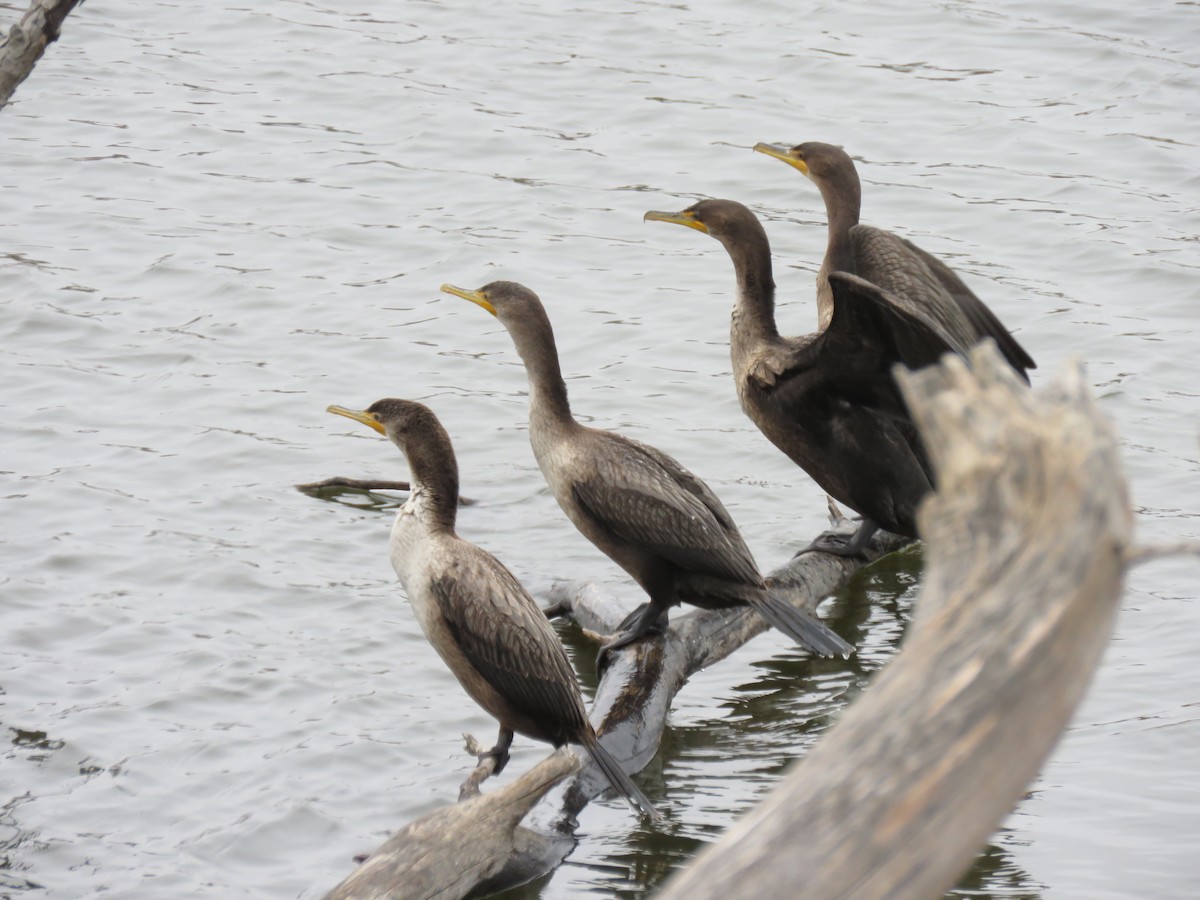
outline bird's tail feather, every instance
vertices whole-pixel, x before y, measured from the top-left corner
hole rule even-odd
[[[765,591],[758,601],[753,604],[755,609],[773,626],[816,654],[823,656],[847,658],[855,649],[814,616]]]
[[[661,821],[662,816],[625,772],[618,761],[608,753],[600,743],[598,737],[592,732],[583,741],[585,748],[615,790],[620,793],[633,808],[656,822]]]

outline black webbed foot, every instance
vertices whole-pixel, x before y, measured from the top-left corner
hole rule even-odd
[[[841,534],[823,534],[800,553],[818,551],[840,556],[867,559],[867,548],[872,537],[879,528],[877,524],[870,520],[864,518],[860,526],[852,536],[848,536]]]
[[[481,764],[490,757],[494,761],[493,775],[500,775],[511,757],[509,752],[514,736],[514,732],[501,727],[495,747],[477,755],[477,760]]]
[[[840,535],[822,535],[799,553],[814,552],[823,552],[838,556],[867,558],[863,548],[855,548],[852,536]]]

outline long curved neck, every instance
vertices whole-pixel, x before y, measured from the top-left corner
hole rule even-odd
[[[856,269],[850,232],[859,221],[861,202],[861,185],[856,171],[851,162],[847,168],[836,172],[828,179],[817,182],[826,207],[828,223],[828,238],[826,254],[817,276],[817,303],[818,325],[821,329],[827,328],[832,319],[834,304],[832,290],[827,277],[833,271],[844,271],[855,273]]]
[[[731,337],[736,345],[739,338],[770,339],[778,336],[774,313],[775,287],[769,242],[757,219],[754,226],[726,239],[719,238],[728,251],[734,266],[737,282],[737,294],[731,320]]]
[[[409,436],[401,447],[409,463],[411,475],[411,491],[408,504],[429,531],[454,533],[458,502],[459,480],[456,459],[449,437],[439,423],[419,433]]]
[[[828,223],[828,241],[824,267],[826,271],[855,271],[850,238],[850,229],[859,223],[861,207],[861,186],[856,170],[852,166],[846,170],[837,172],[833,177],[818,183],[826,208]]]
[[[577,425],[571,412],[566,386],[562,375],[552,327],[544,308],[529,309],[517,327],[509,329],[516,349],[526,368],[530,395],[530,432],[538,432],[548,428],[570,428]]]

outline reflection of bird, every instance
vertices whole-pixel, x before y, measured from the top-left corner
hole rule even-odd
[[[816,184],[825,203],[828,221],[828,242],[826,254],[817,277],[819,325],[825,328],[832,315],[833,294],[829,281],[830,272],[841,271],[852,273],[891,293],[910,309],[919,309],[962,346],[969,348],[985,338],[992,337],[1011,366],[1028,381],[1025,371],[1037,365],[985,304],[961,280],[954,271],[936,257],[891,232],[860,224],[861,184],[851,156],[837,146],[810,141],[788,149],[760,142],[754,149],[790,164]]]
[[[704,200],[679,213],[648,212],[644,219],[686,225],[718,239],[730,254],[737,277],[737,294],[731,320],[731,353],[736,387],[742,408],[767,438],[807,472],[826,492],[863,515],[863,524],[848,543],[830,536],[814,546],[841,555],[859,555],[878,526],[903,535],[916,537],[915,511],[920,500],[932,487],[932,475],[923,449],[890,371],[897,362],[916,369],[933,363],[945,352],[963,352],[961,347],[930,319],[864,279],[838,271],[828,276],[832,291],[828,328],[802,337],[780,337],[774,319],[774,285],[769,241],[758,218],[742,204],[728,200]]]
[[[526,287],[512,282],[494,282],[474,292],[444,285],[442,290],[470,300],[496,316],[509,332],[526,367],[530,388],[530,437],[536,459],[558,503],[583,535],[627,571],[649,595],[650,601],[627,620],[624,631],[604,647],[604,653],[637,640],[664,618],[669,607],[685,602],[710,610],[749,606],[801,644],[822,655],[848,655],[853,648],[816,619],[768,592],[751,554],[728,512],[707,485],[664,452],[617,434],[583,426],[572,415],[549,319],[538,297]]]
[[[433,413],[423,405],[407,400],[383,399],[361,412],[331,405],[328,411],[363,423],[392,439],[409,461],[412,479],[411,496],[396,515],[390,538],[390,557],[425,635],[470,696],[501,723],[497,744],[483,756],[493,756],[497,775],[506,765],[514,732],[561,747],[565,743],[582,744],[613,787],[641,812],[656,819],[659,815],[614,758],[604,749],[588,719],[576,678],[560,640],[538,606],[508,569],[490,554],[455,534],[458,493],[458,470],[449,437]]]

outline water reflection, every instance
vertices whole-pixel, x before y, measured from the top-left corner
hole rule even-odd
[[[1008,850],[995,844],[989,844],[980,854],[971,869],[963,877],[956,888],[946,894],[946,898],[978,898],[982,900],[1041,900],[1043,886],[1033,879],[1031,875],[1016,864]],[[1001,835],[1012,835],[1008,829],[1002,829]]]
[[[853,578],[824,609],[841,633],[856,634],[861,651],[849,660],[813,659],[792,648],[749,663],[750,678],[740,679],[709,704],[721,714],[689,719],[683,709],[668,725],[655,761],[640,778],[646,790],[667,811],[667,822],[656,832],[637,827],[603,835],[604,851],[596,857],[588,852],[589,833],[581,834],[581,847],[555,874],[502,895],[510,900],[567,897],[582,893],[628,898],[647,896],[778,784],[790,765],[805,754],[869,680],[896,652],[911,615],[923,563],[919,547],[886,558]],[[948,897],[1039,899],[1042,886],[1014,862],[1009,851],[998,843],[988,845]],[[574,625],[564,624],[559,629],[586,684],[591,688],[594,651]]]
[[[7,891],[18,892],[43,890],[45,886],[21,874],[32,868],[29,860],[48,849],[48,844],[38,839],[37,832],[23,828],[19,823],[19,813],[22,806],[35,798],[30,791],[8,798],[0,808],[0,896],[8,896]],[[37,766],[45,764],[55,752],[62,749],[64,742],[58,739],[52,739],[45,731],[8,726],[11,747],[5,749],[1,757],[5,771],[14,772],[27,763]],[[15,784],[22,779],[14,779]]]

